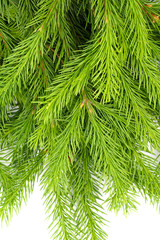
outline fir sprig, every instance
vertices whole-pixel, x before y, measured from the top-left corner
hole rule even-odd
[[[140,194],[147,200],[159,207],[160,191],[159,161],[146,154],[152,154],[152,148],[160,150],[159,114],[160,110],[160,63],[159,21],[160,3],[156,1],[131,0],[126,1],[110,0],[48,0],[27,1],[23,0],[0,0],[0,130],[1,147],[0,160],[0,219],[9,222],[14,212],[18,212],[23,201],[27,200],[34,188],[34,183],[38,179],[44,193],[44,202],[50,223],[49,227],[52,234],[52,239],[68,240],[72,239],[95,240],[103,240],[107,238],[107,234],[101,229],[101,224],[105,223],[102,202],[107,204],[108,210],[129,212],[137,206],[136,196]],[[106,196],[102,197],[102,191]]]

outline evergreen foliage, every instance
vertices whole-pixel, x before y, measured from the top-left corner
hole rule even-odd
[[[137,207],[136,196],[140,194],[158,206],[160,198],[160,165],[157,159],[147,155],[154,149],[160,150],[160,43],[160,5],[159,1],[128,0],[0,0],[0,140],[1,145],[0,162],[0,215],[1,221],[10,221],[14,211],[18,212],[22,202],[27,200],[34,188],[35,181],[39,180],[43,190],[47,214],[51,221],[50,229],[53,235],[51,239],[68,240],[76,239],[87,240],[103,240],[107,238],[107,234],[100,228],[105,221],[103,217],[105,213],[101,202],[107,203],[108,209],[116,211],[123,210],[125,214]],[[104,200],[101,195],[102,190],[106,195]]]

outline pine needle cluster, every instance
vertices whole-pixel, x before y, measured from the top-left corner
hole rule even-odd
[[[102,215],[106,213],[101,204],[106,203],[109,210],[129,212],[137,206],[136,195],[140,194],[147,200],[159,207],[160,193],[160,165],[157,159],[149,155],[153,149],[160,150],[160,22],[159,18],[160,10],[160,5],[159,1],[129,0],[0,0],[0,144],[1,148],[0,157],[0,220],[9,222],[14,212],[18,212],[23,201],[26,201],[34,189],[34,183],[38,180],[44,192],[44,201],[48,216],[51,220],[50,229],[52,233],[52,239],[67,240],[103,240],[107,238],[107,234],[101,228],[105,220]],[[106,197],[102,198],[102,191]]]

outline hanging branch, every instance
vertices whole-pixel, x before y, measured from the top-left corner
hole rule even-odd
[[[160,45],[159,37],[160,31],[159,19],[160,3],[151,1],[133,0],[120,1],[116,0],[38,0],[34,1],[16,0],[0,0],[0,127],[0,220],[9,222],[14,213],[19,211],[23,201],[26,201],[34,189],[34,184],[37,179],[40,183],[45,201],[46,213],[52,222],[49,227],[52,234],[52,239],[59,240],[107,240],[107,234],[100,228],[105,222],[104,216],[106,211],[102,206],[104,202],[108,211],[112,210],[116,212],[123,210],[124,214],[137,209],[136,195],[140,194],[154,205],[159,206],[160,192],[160,165],[158,159],[153,157],[153,149],[160,151]]]

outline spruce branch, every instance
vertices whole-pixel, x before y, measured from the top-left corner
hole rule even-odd
[[[75,208],[75,212],[76,220],[78,224],[79,234],[77,239],[106,239],[107,235],[102,229],[101,231],[100,224],[105,224],[104,214],[105,216],[104,210],[100,203],[102,201],[97,183],[101,184],[99,180],[99,175],[95,172],[93,172],[94,166],[89,154],[85,149],[82,153],[79,153],[73,167],[73,173],[71,179],[73,186],[73,205]],[[83,184],[82,186],[81,178],[83,178]]]
[[[21,153],[15,157],[17,158],[21,158],[21,164],[17,164],[11,165],[8,167],[9,173],[8,173],[11,179],[0,195],[1,202],[0,207],[0,212],[1,220],[4,221],[8,222],[12,216],[14,211],[18,212],[21,206],[23,200],[25,203],[28,197],[33,190],[36,177],[40,175],[42,163],[42,155],[40,154],[33,159],[28,159],[28,156],[26,150],[25,151],[21,151]]]
[[[35,181],[39,179],[44,195],[46,210],[50,223],[49,227],[52,234],[52,239],[60,239],[64,240],[77,239],[89,240],[107,239],[107,234],[101,229],[101,225],[105,223],[102,203],[106,203],[108,210],[118,211],[123,210],[124,214],[136,209],[138,203],[136,198],[139,193],[147,200],[159,207],[160,190],[159,186],[160,176],[159,172],[160,166],[158,159],[149,156],[154,148],[159,151],[160,141],[160,64],[159,18],[160,2],[154,1],[132,0],[128,1],[108,0],[38,0],[34,1],[16,0],[0,0],[0,144],[1,148],[0,157],[0,219],[9,221],[14,212],[19,212],[22,202],[27,200],[34,188]]]

